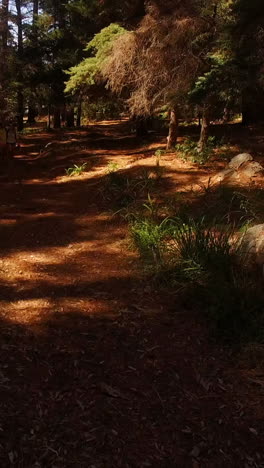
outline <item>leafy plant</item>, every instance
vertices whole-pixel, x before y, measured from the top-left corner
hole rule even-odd
[[[187,138],[183,143],[176,145],[176,152],[178,152],[182,158],[200,164],[205,164],[209,160],[213,153],[213,151],[216,145],[215,137],[210,136],[208,139],[205,149],[201,152],[198,151],[197,144],[193,139]]]
[[[208,226],[205,219],[197,220],[190,218],[185,222],[180,220],[176,222],[172,234],[172,238],[173,242],[171,248],[172,254],[178,256],[178,261],[181,266],[182,271],[186,272],[186,277],[190,277],[191,279],[198,280],[211,276],[215,278],[216,275],[227,278],[229,278],[231,273],[234,256],[236,248],[233,241],[234,235],[234,228],[229,225],[225,227],[218,225],[216,221]]]
[[[82,165],[78,165],[76,164],[72,167],[65,170],[67,175],[70,176],[76,176],[80,175],[85,171],[87,164],[88,163],[83,163]]]
[[[157,204],[155,199],[151,198],[150,194],[148,194],[148,200],[143,204],[143,208],[146,208],[150,215],[153,219],[157,218],[159,206]]]
[[[110,174],[115,173],[119,170],[119,166],[118,163],[113,162],[109,162],[107,168],[107,173]]]
[[[160,265],[163,261],[163,255],[166,245],[164,242],[169,234],[168,224],[168,220],[164,220],[158,224],[150,219],[137,219],[131,224],[130,228],[131,234],[134,244],[138,250],[141,257],[148,262],[152,263],[156,266]]]

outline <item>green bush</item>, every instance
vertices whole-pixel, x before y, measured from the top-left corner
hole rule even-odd
[[[182,158],[200,164],[205,164],[209,160],[213,153],[213,151],[216,146],[216,142],[215,137],[209,137],[205,149],[201,152],[198,151],[197,142],[187,137],[183,143],[176,145],[176,152],[179,153]]]

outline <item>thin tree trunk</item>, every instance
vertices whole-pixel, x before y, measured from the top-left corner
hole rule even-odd
[[[81,126],[82,107],[82,97],[80,94],[78,101],[77,109],[76,126],[79,127]]]
[[[243,92],[242,99],[242,125],[249,125],[261,123],[264,121],[264,93],[259,90],[248,89]]]
[[[17,93],[17,125],[18,131],[22,131],[24,127],[24,97],[23,93],[21,89],[19,89]]]
[[[35,119],[37,115],[37,110],[35,105],[33,101],[33,97],[31,97],[31,99],[28,104],[28,122],[29,124],[33,124],[37,121]]]
[[[66,113],[67,113],[66,109],[66,105],[64,103],[61,108],[61,122],[62,126],[65,126],[66,118]]]
[[[210,125],[209,112],[207,108],[204,108],[202,118],[201,129],[200,134],[200,138],[197,147],[197,149],[199,153],[203,152],[207,144],[208,139],[209,135],[209,129]]]
[[[24,110],[24,97],[22,89],[22,75],[20,71],[22,66],[23,54],[23,30],[22,19],[21,4],[21,0],[16,0],[17,20],[18,42],[18,48],[17,50],[18,54],[18,58],[20,62],[19,65],[18,79],[19,87],[17,94],[17,103],[18,125],[18,129],[19,131],[23,130],[24,122],[23,124]]]
[[[51,128],[51,114],[50,103],[48,106],[48,127],[47,127],[49,131]]]
[[[176,146],[178,137],[178,127],[179,125],[177,111],[176,107],[172,109],[171,108],[170,115],[169,134],[167,138],[167,150],[173,149]]]
[[[136,136],[140,138],[145,136],[148,134],[147,123],[146,118],[140,116],[135,118],[136,132]]]
[[[62,128],[61,127],[61,111],[59,107],[55,107],[57,108],[54,108],[53,119],[53,125],[54,129]]]
[[[39,11],[39,0],[34,0],[33,3],[33,43],[36,48],[38,47],[38,32],[37,23]],[[34,100],[34,92],[32,88],[30,91],[30,96],[28,104],[28,122],[29,124],[33,124],[35,123],[35,119],[38,114],[36,106]]]
[[[67,127],[74,127],[74,108],[73,106],[69,106],[66,111],[66,123]]]
[[[8,20],[9,4],[9,0],[2,0],[2,6],[1,17],[2,15],[1,22],[1,26],[2,46],[2,52],[5,53],[6,53],[7,49],[8,37]]]
[[[35,23],[38,17],[39,5],[39,0],[34,0],[33,3],[33,22]]]
[[[0,20],[1,34],[0,32],[1,40],[1,51],[2,55],[0,75],[0,118],[4,123],[5,119],[7,110],[7,99],[9,83],[8,76],[8,24],[9,4],[9,0],[2,0],[2,6],[0,12],[1,13]]]
[[[226,123],[230,121],[230,109],[229,107],[225,107],[224,109],[223,116],[223,122]]]

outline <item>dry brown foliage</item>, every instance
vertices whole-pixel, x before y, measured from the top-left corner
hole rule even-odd
[[[109,87],[118,94],[128,92],[128,104],[132,114],[141,115],[151,114],[156,109],[165,104],[174,104],[180,96],[187,93],[201,69],[202,65],[197,39],[206,31],[207,23],[197,15],[189,14],[186,7],[177,8],[174,13],[163,14],[159,6],[152,4],[149,8],[148,13],[144,18],[136,31],[127,33],[118,39],[114,44],[111,56],[104,66],[103,75],[107,79]]]

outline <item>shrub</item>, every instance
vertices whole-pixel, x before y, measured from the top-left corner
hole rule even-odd
[[[209,137],[205,148],[202,152],[198,152],[197,143],[188,137],[183,143],[176,145],[176,152],[178,152],[183,159],[188,160],[200,164],[205,164],[209,160],[213,153],[213,151],[216,145],[215,137]]]
[[[259,287],[252,271],[248,271],[244,258],[242,263],[239,257],[239,245],[235,240],[235,231],[233,225],[221,226],[217,222],[208,224],[205,219],[197,221],[190,218],[182,219],[166,219],[161,222],[157,222],[152,218],[137,218],[130,226],[132,239],[143,261],[152,269],[156,283],[165,285],[181,291],[195,309],[200,308],[208,319],[214,333],[227,341],[234,343],[240,343],[250,340],[264,341],[264,312],[263,308],[264,298],[261,284]]]

